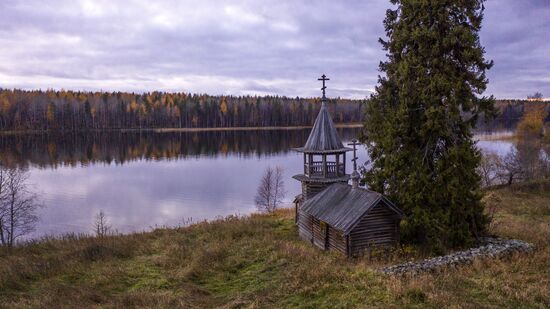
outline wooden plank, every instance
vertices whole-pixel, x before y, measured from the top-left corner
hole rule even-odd
[[[397,243],[399,236],[399,221],[393,211],[383,204],[378,204],[366,214],[354,228],[354,230],[349,233],[350,251],[353,255],[361,254],[371,246],[385,245],[390,244]]]
[[[329,240],[328,246],[329,250],[334,250],[345,254],[346,252],[346,246],[345,239],[340,231],[337,230],[332,227],[329,227],[329,232],[328,236]]]

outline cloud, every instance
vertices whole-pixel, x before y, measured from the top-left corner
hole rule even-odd
[[[495,94],[497,97],[522,98],[537,91],[550,95],[550,60],[548,56],[550,52],[550,41],[546,39],[550,32],[550,2],[539,0],[524,1],[502,0],[500,1],[489,1],[485,2],[486,10],[484,25],[481,34],[481,42],[486,46],[487,58],[494,60],[495,64],[488,74],[490,82],[487,92]]]
[[[320,89],[315,78],[324,73],[331,78],[328,95],[358,98],[368,96],[377,83],[378,64],[385,56],[377,40],[384,35],[382,22],[386,9],[390,7],[389,1],[333,1],[323,0],[314,2],[273,0],[261,1],[246,0],[228,1],[187,1],[165,0],[151,2],[143,0],[121,1],[96,0],[76,1],[3,0],[0,4],[0,87],[32,89],[40,88],[147,91],[158,90],[221,94],[275,94],[291,96],[318,96]],[[489,74],[491,83],[487,92],[500,97],[523,97],[535,91],[550,93],[548,52],[550,45],[544,38],[549,32],[549,5],[540,0],[522,1],[503,0],[486,2],[486,17],[481,37],[487,51],[487,58],[495,60],[495,67]]]

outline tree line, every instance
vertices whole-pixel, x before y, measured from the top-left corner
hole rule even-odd
[[[124,92],[93,92],[41,90],[32,91],[0,89],[0,130],[81,131],[108,129],[173,128],[259,127],[276,126],[308,126],[312,124],[320,107],[319,98],[290,98],[282,96],[218,96],[178,93],[153,92],[140,94]],[[534,103],[523,100],[498,100],[495,105],[499,111],[498,117],[485,122],[482,115],[476,127],[481,130],[512,129],[522,116],[525,106]],[[364,121],[364,107],[367,100],[337,99],[329,99],[329,108],[335,123],[358,123]]]
[[[525,100],[510,99],[495,100],[495,107],[497,111],[497,115],[493,118],[489,119],[481,114],[475,128],[478,131],[509,130],[514,130],[526,113],[528,113],[532,108],[545,110],[548,114],[544,119],[545,123],[550,121],[550,104],[545,102],[533,102]]]
[[[181,93],[149,92],[140,94],[124,92],[93,92],[41,90],[31,91],[2,89],[0,93],[0,130],[30,130],[75,131],[107,129],[168,128],[258,127],[275,126],[307,126],[312,124],[320,107],[319,98],[291,98],[282,96],[218,96]],[[331,99],[328,104],[335,122],[358,123],[363,120],[363,100]]]

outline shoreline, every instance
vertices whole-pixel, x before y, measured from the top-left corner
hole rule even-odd
[[[299,130],[312,128],[311,124],[310,126],[277,126],[255,127],[223,127],[201,128],[137,128],[105,129],[83,130],[68,130],[64,131],[60,130],[12,130],[0,131],[0,135],[14,135],[37,134],[66,134],[108,132],[119,132],[123,133],[128,132],[150,132],[157,133],[180,132],[197,132],[220,131],[250,131],[273,130]],[[352,123],[348,124],[342,123],[340,124],[335,124],[335,128],[360,128],[364,125],[360,123]]]
[[[15,135],[40,134],[70,134],[103,133],[107,132],[112,133],[117,132],[121,133],[136,132],[170,133],[173,132],[208,132],[247,131],[255,131],[300,130],[313,128],[311,124],[310,126],[276,126],[254,127],[219,127],[183,128],[127,128],[80,130],[68,130],[64,131],[60,130],[12,130],[0,131],[0,136]],[[514,131],[503,131],[505,132],[483,133],[473,133],[473,140],[483,140],[487,141],[494,140],[513,140],[517,137]],[[363,123],[338,123],[334,125],[337,128],[363,128]]]
[[[483,133],[478,133],[473,135],[472,139],[476,141],[511,141],[516,140],[517,136],[515,131],[502,131],[504,132]]]

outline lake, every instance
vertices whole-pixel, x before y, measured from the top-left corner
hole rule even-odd
[[[147,230],[160,226],[175,226],[232,215],[245,215],[255,211],[254,196],[260,178],[267,166],[282,166],[285,172],[286,203],[290,204],[292,200],[300,191],[300,183],[290,177],[303,170],[301,154],[294,152],[291,148],[303,146],[309,134],[309,129],[293,130],[224,131],[162,133],[146,132],[128,132],[55,135],[40,134],[32,135],[12,135],[0,136],[0,159],[5,165],[29,168],[29,182],[44,204],[38,214],[40,221],[30,238],[67,233],[91,233],[95,215],[103,210],[113,228],[122,233]],[[504,155],[511,149],[512,143],[507,141],[485,140],[477,143],[483,151],[492,151]],[[360,129],[347,128],[338,130],[343,141],[347,142],[356,137]],[[368,156],[363,146],[358,151],[359,162],[365,162]],[[347,155],[347,173],[351,172],[351,155]]]

